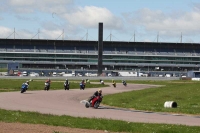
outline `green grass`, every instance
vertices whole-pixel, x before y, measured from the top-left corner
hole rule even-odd
[[[132,108],[138,110],[143,110],[159,112],[170,112],[184,114],[189,114],[200,115],[200,95],[199,97],[200,91],[200,82],[194,81],[129,81],[129,83],[127,84],[133,83],[146,84],[150,84],[165,85],[163,86],[158,88],[154,88],[142,90],[127,92],[126,92],[104,96],[103,104],[120,107],[123,108]],[[177,108],[164,108],[164,103],[167,101],[173,101],[177,102],[178,106]]]
[[[24,79],[0,79],[0,92],[18,91],[20,91],[22,83],[26,82],[26,80]],[[34,80],[29,82],[29,87],[28,91],[37,90],[43,90],[44,88],[44,84],[45,80]],[[50,90],[60,90],[65,88],[63,86],[64,80],[53,80],[51,84]],[[79,83],[81,81],[77,81],[73,80],[75,81],[70,81],[70,89],[78,89],[80,88]],[[108,86],[109,85],[104,85],[104,86],[100,84],[91,84],[87,83],[85,89],[90,88],[96,88]]]
[[[0,109],[0,121],[9,122],[32,123],[30,124],[42,124],[54,126],[59,126],[75,128],[89,129],[104,130],[115,132],[124,132],[145,133],[154,133],[152,132],[161,133],[197,133],[200,131],[200,127],[194,126],[173,125],[167,124],[156,124],[138,123],[128,122],[116,120],[101,119],[93,118],[89,118],[73,117],[64,115],[60,116],[53,115],[47,114],[42,114],[35,112],[27,112],[15,111],[11,111]]]
[[[0,68],[0,72],[7,72],[9,70],[6,68]]]

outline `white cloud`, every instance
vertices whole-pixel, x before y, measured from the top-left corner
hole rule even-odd
[[[13,6],[30,6],[34,4],[35,4],[36,1],[34,0],[8,0],[9,4]]]
[[[12,29],[5,27],[0,26],[0,32],[1,38],[6,38],[13,39],[11,38],[22,39],[39,39],[37,38],[42,39],[53,39],[62,40],[64,35],[64,39],[68,39],[68,37],[65,32],[63,35],[63,30],[57,29],[39,29],[39,32],[38,30],[34,32],[28,31],[30,30],[20,29],[15,29],[15,31],[14,33],[14,29]],[[70,40],[75,38],[80,39],[80,37],[78,38],[75,36],[71,36]]]
[[[196,11],[200,11],[200,3],[193,3],[193,9]]]
[[[62,35],[63,31],[61,30],[52,30],[42,29],[40,32],[40,39],[50,38],[53,39],[60,39],[58,40],[62,39]]]
[[[15,29],[15,30],[10,28],[6,27],[0,26],[0,32],[1,38],[8,38],[12,39],[10,38],[23,39],[30,39],[35,35],[33,33],[27,30],[21,29]]]
[[[6,27],[0,26],[0,32],[1,38],[6,38],[13,33],[14,30]]]
[[[136,37],[141,39],[145,41],[154,40],[154,39],[159,31],[160,37],[171,37],[180,37],[181,31],[184,36],[191,37],[195,35],[200,35],[200,3],[194,3],[192,11],[178,11],[167,13],[160,10],[152,10],[147,8],[141,9],[137,11],[124,13],[120,16],[112,13],[109,9],[101,7],[92,6],[78,7],[73,2],[76,0],[6,0],[8,1],[1,2],[0,11],[4,13],[0,17],[0,21],[5,25],[1,25],[0,29],[4,29],[0,33],[0,35],[7,36],[13,32],[13,29],[5,28],[8,26],[16,27],[19,29],[18,34],[20,34],[21,38],[29,38],[33,37],[35,33],[24,29],[33,30],[40,28],[42,32],[41,34],[41,38],[50,38],[54,39],[61,34],[64,28],[67,33],[65,34],[72,38],[82,38],[80,36],[85,34],[87,30],[98,30],[98,22],[103,22],[104,26],[104,31],[108,34],[112,31],[113,35],[117,37],[122,37],[118,39],[123,41],[125,37],[133,36],[133,35],[136,30]],[[24,27],[20,29],[19,23],[6,23],[6,21],[11,19],[16,22],[24,23]],[[190,41],[190,38],[186,39]],[[168,41],[167,39],[164,41]]]
[[[200,24],[199,26],[200,18],[200,11],[182,12],[174,12],[170,14],[165,13],[159,10],[156,11],[148,9],[141,9],[135,13],[135,12],[129,15],[125,14],[127,15],[125,16],[127,21],[131,25],[136,25],[139,27],[143,27],[147,32],[150,31],[159,32],[164,35],[165,34],[172,35],[179,34],[182,32],[189,35],[189,34],[193,34],[196,33],[200,34]],[[133,15],[136,14],[138,15]]]
[[[74,12],[67,13],[64,15],[64,19],[65,17],[69,23],[69,24],[78,26],[82,26],[86,28],[97,28],[99,22],[103,22],[104,26],[105,27],[111,29],[119,29],[123,28],[123,23],[121,19],[113,15],[108,9],[104,8],[97,7],[93,6],[87,6],[83,8],[81,7],[80,7],[76,10],[72,11]]]
[[[67,29],[68,32],[76,35],[81,32],[80,31],[84,32],[84,30],[89,29],[97,29],[98,27],[98,23],[102,21],[104,25],[104,29],[113,30],[122,30],[123,28],[123,22],[122,18],[118,17],[113,14],[108,9],[99,7],[91,6],[80,7],[76,7],[73,3],[74,0],[8,0],[5,4],[11,8],[3,9],[1,10],[5,10],[5,14],[9,12],[19,20],[24,23],[28,23],[32,20],[34,19],[35,23],[34,27],[41,27],[41,29],[48,30]],[[43,15],[47,15],[43,17]],[[52,21],[53,23],[49,22]],[[53,16],[51,15],[54,14]],[[52,16],[53,18],[50,17]]]
[[[19,13],[31,13],[35,11],[52,12],[62,12],[66,11],[66,6],[69,4],[73,3],[74,0],[8,0],[6,4],[13,8],[9,9],[9,10],[13,9],[12,10]]]

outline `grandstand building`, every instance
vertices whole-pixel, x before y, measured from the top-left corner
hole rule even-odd
[[[68,40],[60,40],[22,39],[0,39],[0,68],[8,67],[8,69],[46,69],[79,70],[92,70],[97,71],[98,65],[98,41],[90,41]],[[190,70],[199,70],[200,66],[200,43],[177,43],[143,42],[130,42],[108,41],[103,41],[103,70],[108,71],[137,71],[137,70],[149,72],[152,71],[180,71],[184,72]]]

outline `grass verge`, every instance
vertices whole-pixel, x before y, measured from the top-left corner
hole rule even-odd
[[[200,115],[200,96],[199,98],[200,90],[200,82],[194,81],[128,81],[128,84],[132,83],[143,84],[148,84],[165,85],[161,87],[148,89],[121,93],[109,95],[104,96],[103,104],[124,108],[130,108],[138,110],[142,110],[158,112],[169,112],[183,114],[187,114]],[[164,103],[167,101],[173,101],[177,102],[178,106],[177,108],[164,108]]]
[[[26,80],[24,79],[0,79],[0,92],[5,92],[16,91],[20,91],[22,83],[26,82]],[[44,88],[44,84],[45,80],[34,80],[29,82],[29,87],[28,91],[37,90],[43,90]],[[59,90],[64,89],[63,82],[64,84],[64,80],[53,80],[51,84],[50,90]],[[81,81],[79,81],[73,80],[75,81],[70,81],[70,89],[78,89],[80,88],[79,83]],[[91,84],[87,83],[85,89],[90,88],[96,88],[105,87],[109,85],[94,84]]]

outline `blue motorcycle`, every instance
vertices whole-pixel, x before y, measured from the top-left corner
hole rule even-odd
[[[84,90],[85,88],[85,84],[84,83],[80,83],[80,90]]]
[[[21,87],[21,93],[27,92],[25,91],[28,89],[28,85],[24,83],[23,83]]]

